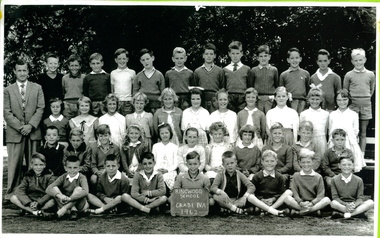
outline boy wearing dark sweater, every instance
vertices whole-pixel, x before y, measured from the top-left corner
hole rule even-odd
[[[83,95],[91,99],[92,103],[93,115],[99,117],[104,114],[105,114],[103,102],[104,98],[111,92],[110,75],[103,70],[102,68],[104,64],[102,55],[98,53],[93,53],[89,58],[91,70],[90,74],[86,75],[83,81]]]
[[[211,113],[218,109],[217,102],[215,96],[216,92],[225,87],[225,78],[223,69],[215,64],[214,61],[216,57],[216,48],[214,44],[208,43],[203,47],[203,54],[204,64],[196,69],[194,72],[194,81],[191,85],[202,87],[204,90],[204,98],[202,101],[203,105],[201,105]]]
[[[90,203],[98,207],[96,210],[89,209],[91,213],[99,214],[109,210],[116,207],[117,209],[126,210],[122,203],[123,202],[135,208],[139,209],[143,211],[147,211],[148,209],[141,205],[128,194],[129,190],[129,181],[127,177],[118,170],[119,166],[118,158],[115,155],[111,154],[107,156],[105,163],[105,172],[99,178],[97,185],[96,192],[96,196],[89,194],[88,197]]]
[[[58,218],[62,217],[68,212],[70,213],[71,219],[77,219],[78,215],[76,211],[80,212],[83,212],[87,210],[89,206],[87,202],[86,197],[89,191],[86,177],[79,172],[80,168],[80,162],[78,157],[74,156],[70,156],[66,159],[65,166],[66,173],[57,178],[54,182],[47,187],[46,193],[55,198],[59,209],[56,214]],[[73,208],[75,207],[75,212]]]
[[[243,55],[242,43],[238,41],[234,41],[229,44],[229,50],[228,54],[231,60],[231,63],[225,67],[223,69],[225,76],[226,84],[225,88],[229,95],[229,109],[237,113],[242,110],[245,106],[245,95],[244,93],[247,88],[248,74],[251,68],[241,63],[241,58]]]
[[[166,203],[168,199],[165,195],[166,193],[166,189],[164,179],[161,173],[154,170],[155,162],[154,155],[150,152],[144,152],[140,158],[140,165],[143,169],[134,174],[131,191],[131,196],[146,208],[146,212],[150,213],[151,209],[157,208],[162,205]]]
[[[301,167],[301,171],[294,174],[290,184],[291,191],[289,191],[290,195],[286,196],[285,202],[288,206],[292,208],[291,215],[300,215],[302,216],[316,211],[319,216],[320,214],[319,210],[329,205],[331,201],[328,197],[325,197],[325,190],[322,176],[314,171],[313,168],[314,157],[315,153],[305,148],[300,150],[299,157],[299,163]]]
[[[184,110],[190,106],[189,99],[189,89],[190,83],[193,83],[193,71],[187,68],[184,64],[187,58],[185,49],[181,47],[176,47],[173,51],[172,61],[176,64],[172,69],[168,70],[165,74],[165,87],[169,87],[173,89],[178,97],[179,101],[177,106],[181,109]]]
[[[269,47],[266,45],[260,45],[257,51],[259,65],[254,67],[249,71],[248,78],[248,83],[247,87],[254,87],[258,91],[258,95],[257,108],[266,114],[268,110],[272,108],[272,104],[274,99],[273,95],[279,83],[278,80],[278,72],[277,68],[269,64],[269,61],[271,57]]]
[[[356,215],[363,214],[374,206],[374,202],[370,199],[363,201],[363,197],[364,186],[363,182],[361,178],[353,174],[354,164],[353,158],[349,157],[341,157],[339,160],[339,167],[342,172],[338,175],[334,176],[332,180],[331,187],[332,198],[331,207],[339,212],[333,213],[332,218],[338,218],[343,216],[346,219]]]
[[[280,77],[279,86],[284,86],[287,90],[287,92],[290,92],[292,96],[291,107],[295,110],[300,114],[305,108],[306,104],[306,98],[309,88],[309,80],[310,76],[309,72],[299,67],[299,65],[302,60],[301,54],[298,48],[291,48],[287,53],[288,56],[287,61],[290,65],[289,69],[281,73]]]

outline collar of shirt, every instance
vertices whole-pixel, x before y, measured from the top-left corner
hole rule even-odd
[[[113,144],[110,140],[109,145],[110,149],[113,148]],[[98,141],[98,146],[96,146],[100,148],[102,146],[99,140]]]
[[[301,141],[297,141],[296,144],[301,146],[304,147],[308,147],[311,143],[312,141],[311,140],[306,143],[307,144],[302,144],[302,142]]]
[[[210,69],[209,71],[204,63],[201,67],[205,69],[205,70],[209,72],[213,70],[215,66],[215,64],[213,63],[210,68]]]
[[[272,66],[269,64],[267,66],[263,66],[259,64],[259,66],[258,64],[259,69],[265,68],[268,69]]]
[[[251,110],[250,110],[246,107],[243,109],[247,111],[250,113],[251,112],[252,113],[258,110],[259,109],[255,108]]]
[[[295,69],[291,67],[290,66],[288,70],[290,71],[290,72],[299,70],[301,68],[299,67],[298,67]]]
[[[234,171],[232,175],[230,175],[228,171],[225,169],[224,168],[224,172],[226,176],[231,177],[236,176],[237,173],[236,170]]]
[[[75,181],[74,180],[79,178],[80,173],[78,172],[76,176],[72,177],[69,176],[69,174],[67,174],[66,179],[67,179],[71,182]]]
[[[346,179],[342,174],[341,178],[345,183],[349,183],[351,181],[352,177],[352,173],[351,172],[350,177],[349,175]]]
[[[320,73],[320,69],[317,70],[316,73],[318,77],[321,81],[324,81],[327,77],[329,74],[333,74],[333,72],[329,67],[327,73],[323,75]]]
[[[237,146],[242,149],[245,148],[245,147],[250,149],[254,147],[254,145],[251,141],[251,144],[248,146],[243,145],[243,143],[240,139],[237,143]]]
[[[69,78],[75,79],[76,78],[81,78],[81,74],[82,75],[79,71],[77,75],[73,75],[70,71],[69,76]]]
[[[178,72],[180,72],[184,70],[189,69],[185,66],[183,67],[179,70],[174,66],[172,69]]]
[[[309,174],[305,174],[303,170],[301,170],[300,173],[301,176],[312,176],[316,175],[316,173],[313,169],[312,172]]]
[[[134,143],[130,142],[129,145],[129,147],[135,147],[140,144],[142,143],[139,141],[138,141]]]
[[[25,86],[25,90],[27,85],[28,80],[26,80],[26,81],[22,83],[18,81],[16,81],[17,84],[20,91],[21,91],[21,84],[24,84]]]
[[[220,142],[220,143],[213,142],[213,146],[217,146],[221,147],[224,146],[224,142]]]
[[[360,71],[355,68],[354,67],[353,71],[359,73],[363,73],[367,71],[367,70],[364,66],[362,70],[360,70]]]
[[[120,171],[118,169],[114,177],[113,178],[109,178],[111,177],[107,175],[108,179],[109,182],[113,182],[115,179],[119,179],[120,180],[122,175]]]
[[[48,147],[48,145],[47,140],[44,145],[44,148],[51,148],[53,147]],[[55,148],[57,151],[59,147],[59,143],[57,143],[57,146],[56,144]]]
[[[234,66],[235,63],[231,62],[230,64],[225,67],[229,70],[232,71],[234,70],[232,69],[236,66]],[[242,66],[244,65],[239,61],[239,62],[235,64],[237,64],[237,69],[238,69]]]
[[[265,177],[270,176],[274,178],[275,178],[275,172],[274,171],[271,173],[266,172],[266,170],[263,170],[263,176]]]
[[[194,181],[198,180],[198,179],[200,172],[198,172],[198,174],[194,177],[193,178],[190,176],[190,172],[188,170],[187,173],[185,175],[187,178],[188,179],[192,181]]]
[[[129,71],[129,68],[127,67],[122,69],[121,68],[117,68],[116,71],[120,72],[124,71],[127,72]]]
[[[140,115],[140,116],[142,119],[145,113],[145,111],[144,111],[140,114],[137,114],[135,111],[134,116],[134,118],[137,119],[137,116]]]
[[[158,175],[158,171],[156,170],[154,170],[150,178],[146,177],[148,176],[146,175],[144,170],[140,170],[139,172],[142,177],[146,180],[149,185],[151,181],[155,176],[157,173]]]
[[[93,71],[89,73],[91,74],[106,74],[106,73],[102,68],[102,71],[98,73],[97,73]]]
[[[62,114],[57,118],[53,117],[55,116],[50,115],[49,118],[52,122],[58,121],[62,121],[63,117],[64,118]]]

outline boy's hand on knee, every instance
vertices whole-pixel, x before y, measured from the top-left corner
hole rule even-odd
[[[228,195],[222,190],[220,190],[221,192],[217,195],[220,195],[222,199],[223,202],[225,203],[229,203],[230,201],[230,199]]]
[[[247,198],[243,197],[239,198],[238,200],[236,200],[234,204],[238,207],[243,207],[247,204],[246,203]]]
[[[30,203],[29,207],[33,210],[37,210],[38,204],[38,202],[34,201]]]
[[[113,198],[105,197],[104,200],[107,204],[113,201],[114,199]]]
[[[346,211],[350,213],[352,213],[355,209],[355,203],[353,202],[349,203],[347,203],[346,207]]]

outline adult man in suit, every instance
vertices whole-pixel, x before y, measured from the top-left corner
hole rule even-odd
[[[40,127],[40,123],[44,110],[45,105],[43,93],[41,86],[27,80],[29,72],[28,66],[26,62],[22,60],[18,60],[15,65],[14,69],[14,73],[16,77],[16,82],[4,89],[4,116],[7,126],[6,133],[6,137],[8,157],[8,182],[6,199],[12,195],[14,189],[20,184],[24,154],[28,168],[30,168],[30,163],[29,159],[36,150],[39,145],[42,138]]]

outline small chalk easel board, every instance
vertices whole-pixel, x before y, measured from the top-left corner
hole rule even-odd
[[[185,189],[182,188],[178,189],[174,189],[171,195],[172,202],[171,205],[171,216],[206,216],[209,211],[209,192],[205,189]]]

